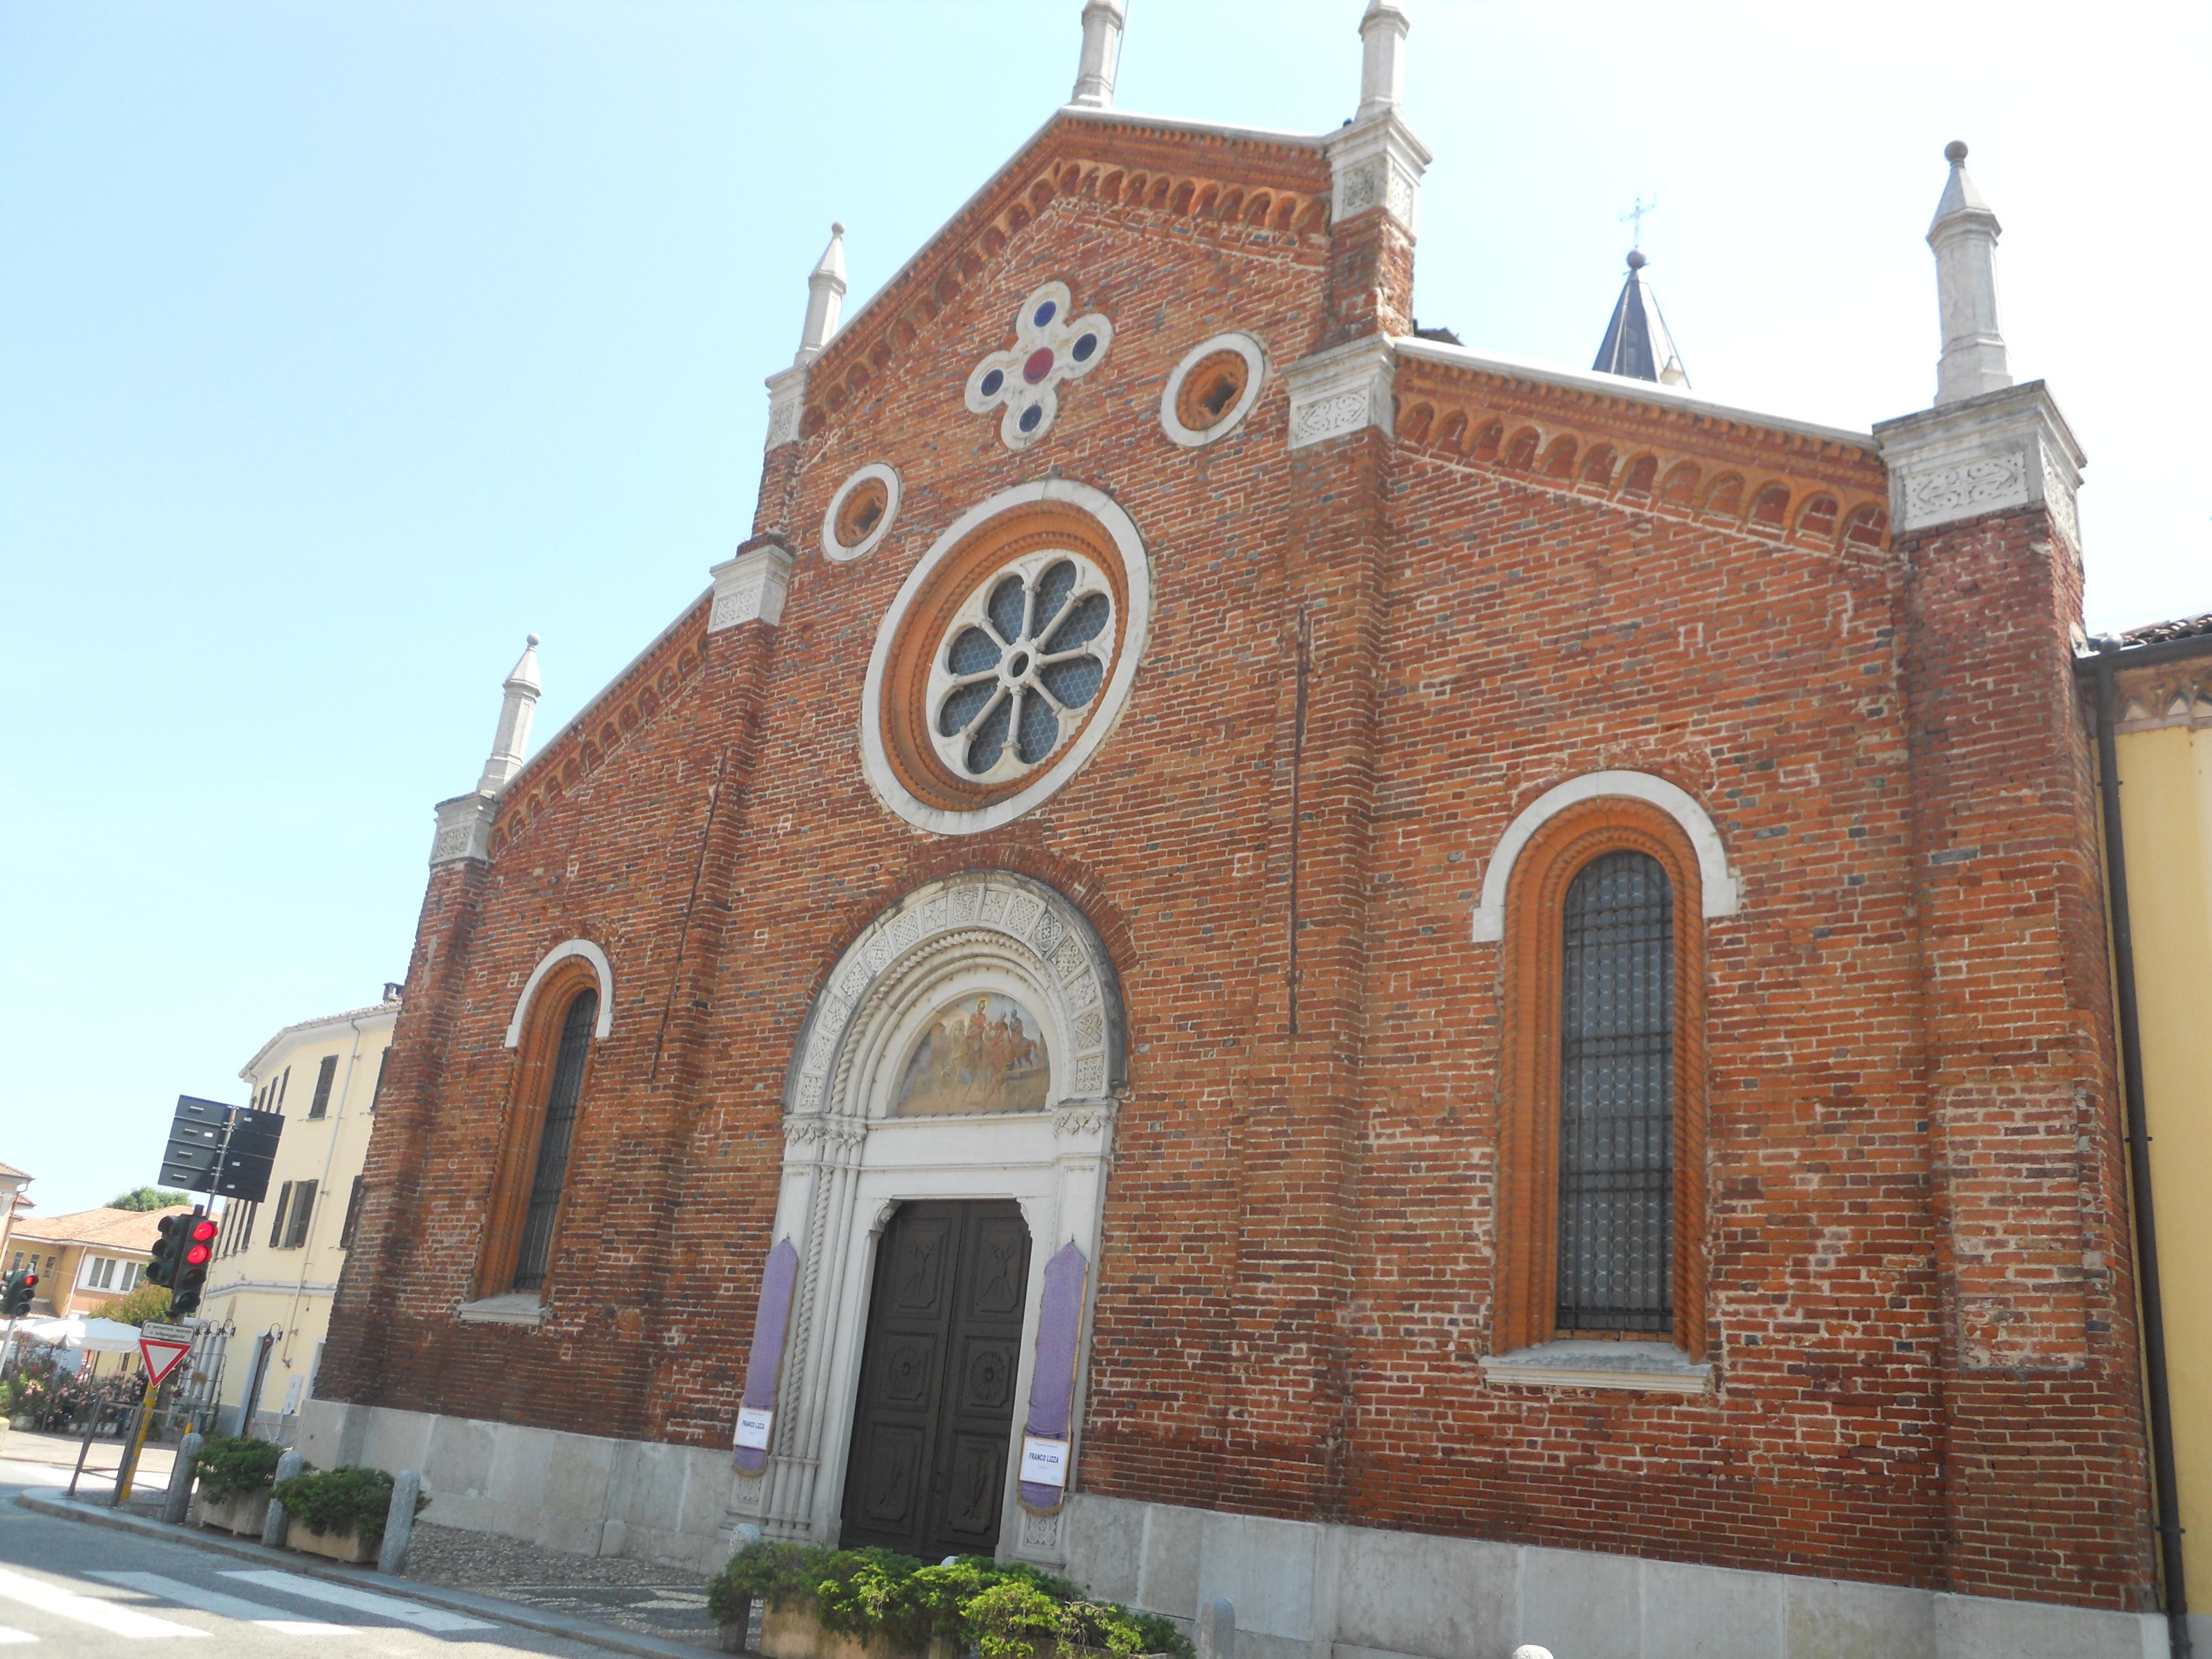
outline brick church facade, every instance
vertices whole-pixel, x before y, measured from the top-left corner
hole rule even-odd
[[[1504,361],[1413,330],[1421,148],[1398,100],[1402,9],[1372,0],[1357,118],[1316,138],[1120,114],[1111,106],[1118,0],[1089,0],[1077,95],[843,328],[839,245],[817,270],[799,359],[776,377],[756,522],[711,587],[565,729],[524,760],[535,657],[520,665],[479,788],[445,805],[307,1455],[423,1468],[443,1521],[708,1565],[753,1534],[1020,1555],[1182,1619],[1220,1593],[1261,1654],[1719,1653],[2128,1653],[2161,1641],[2088,739],[2075,691],[2080,450],[2041,383],[2011,384],[1989,276],[1997,225],[1955,156],[1935,230],[1945,345],[1936,404],[1863,433],[1724,408],[1667,379]]]

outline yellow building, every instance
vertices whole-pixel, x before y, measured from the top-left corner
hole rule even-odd
[[[2177,1563],[2199,1607],[2212,1606],[2212,615],[2148,627],[2103,641],[2080,665],[2099,702],[2100,777],[2118,780],[2105,799],[2108,888],[2115,902],[2112,951],[2124,1051],[2132,1048],[2129,1105],[2147,1127],[2148,1195],[2138,1181],[2138,1225],[2147,1206],[2154,1223],[2141,1267],[2153,1448],[2172,1510],[2161,1518],[2164,1567],[2170,1582]],[[2196,1650],[2212,1653],[2212,1616],[2198,1611],[2188,1621]]]
[[[285,1119],[265,1200],[227,1210],[199,1315],[203,1334],[194,1357],[195,1370],[215,1377],[216,1425],[222,1432],[252,1431],[287,1442],[302,1402],[310,1396],[327,1326],[331,1298],[359,1212],[361,1181],[385,1059],[400,1007],[400,986],[387,983],[381,1003],[289,1026],[272,1037],[241,1070],[258,1109],[280,1113]]]
[[[33,1304],[33,1317],[100,1316],[107,1306],[137,1287],[159,1236],[159,1224],[165,1216],[189,1214],[190,1205],[159,1210],[137,1211],[102,1207],[47,1218],[27,1214],[18,1217],[8,1240],[8,1270],[33,1265],[40,1276]]]

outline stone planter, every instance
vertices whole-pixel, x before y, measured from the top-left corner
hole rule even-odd
[[[262,1532],[271,1496],[266,1488],[250,1492],[234,1492],[218,1500],[210,1500],[202,1494],[196,1498],[195,1520],[202,1527],[225,1530],[258,1540]]]
[[[811,1605],[778,1607],[771,1603],[763,1611],[759,1650],[769,1659],[962,1659],[958,1643],[941,1638],[918,1650],[901,1647],[886,1635],[878,1634],[863,1638],[824,1628]],[[741,1644],[744,1628],[734,1626],[723,1628],[736,1633]]]
[[[362,1542],[357,1528],[321,1534],[311,1532],[301,1520],[289,1517],[285,1546],[294,1551],[314,1554],[349,1564],[373,1563],[377,1558],[377,1551]]]

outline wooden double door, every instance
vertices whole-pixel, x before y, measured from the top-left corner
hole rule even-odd
[[[998,1543],[1023,1330],[1030,1239],[1018,1206],[1011,1201],[914,1202],[901,1206],[879,1241],[844,1493],[841,1542],[844,1547],[881,1547],[934,1562],[949,1555],[991,1554]]]

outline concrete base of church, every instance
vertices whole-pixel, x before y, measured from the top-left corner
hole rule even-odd
[[[729,1451],[585,1435],[478,1419],[310,1400],[301,1415],[295,1445],[310,1464],[326,1468],[343,1464],[420,1471],[432,1503],[424,1517],[438,1524],[504,1534],[575,1554],[637,1557],[714,1572],[730,1553],[723,1532],[731,1471]]]
[[[1540,1644],[1564,1659],[2162,1659],[2169,1646],[2165,1618],[1346,1526],[1286,1522],[1077,1494],[1064,1516],[1067,1572],[1095,1594],[1191,1621],[1204,1600],[1223,1595],[1237,1608],[1238,1659],[1501,1659],[1520,1643]]]
[[[1224,1595],[1236,1606],[1239,1659],[1500,1659],[1519,1643],[1538,1643],[1565,1659],[2163,1659],[2169,1647],[2165,1618],[1356,1527],[1276,1520],[1077,1494],[1060,1517],[1066,1572],[1097,1595],[1191,1623],[1204,1600]],[[711,1573],[729,1554],[731,1466],[726,1450],[611,1438],[402,1410],[310,1400],[301,1416],[296,1445],[311,1464],[419,1469],[436,1523],[501,1534],[573,1553],[650,1559]]]

